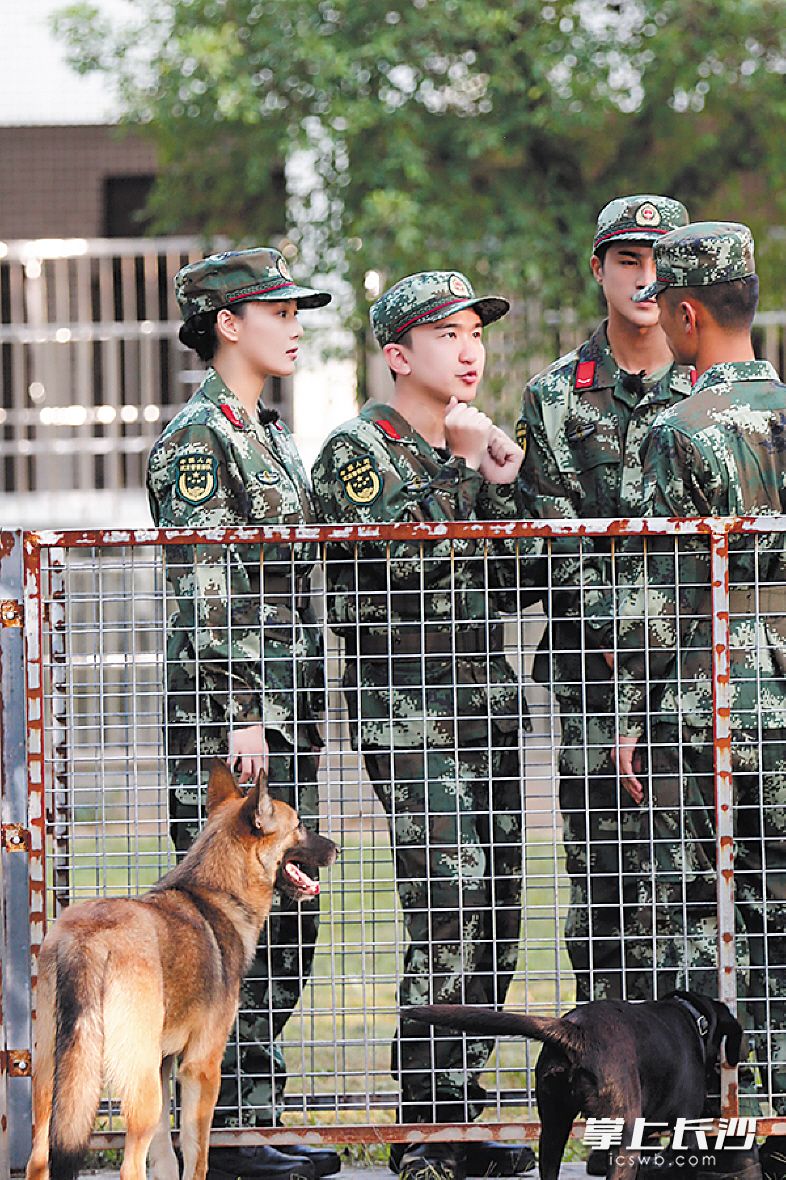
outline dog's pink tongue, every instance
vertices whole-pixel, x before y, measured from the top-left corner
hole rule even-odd
[[[312,896],[319,896],[320,888],[319,883],[311,879],[299,866],[292,862],[285,864],[285,872],[291,881],[300,889]]]

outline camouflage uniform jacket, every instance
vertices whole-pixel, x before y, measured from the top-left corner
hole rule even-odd
[[[489,717],[503,730],[516,730],[521,722],[521,704],[515,675],[502,654],[500,611],[516,606],[512,595],[502,587],[512,562],[489,545],[490,561],[483,538],[429,541],[371,542],[328,547],[327,610],[332,626],[346,641],[345,687],[353,721],[360,722],[360,739],[365,749],[454,747],[460,728],[461,742],[487,742]],[[327,439],[312,472],[316,506],[323,521],[343,523],[458,521],[517,518],[518,511],[515,486],[489,484],[461,458],[430,445],[391,405],[368,403],[356,418],[338,428]]]
[[[263,545],[248,545],[175,547],[167,550],[167,573],[177,604],[168,624],[167,674],[170,691],[198,683],[200,693],[214,696],[214,709],[225,710],[227,721],[250,723],[262,720],[267,727],[279,730],[292,745],[311,746],[319,740],[313,722],[321,707],[321,639],[309,598],[310,574],[316,554],[315,545]],[[149,455],[147,482],[151,511],[157,526],[205,529],[239,526],[300,525],[314,522],[308,477],[288,429],[279,421],[254,420],[213,369],[209,370],[201,387],[166,428]]]
[[[786,512],[786,388],[768,361],[715,364],[700,377],[690,398],[660,415],[644,448],[646,515],[661,517],[760,515]],[[647,704],[645,677],[656,683],[654,702],[662,721],[712,728],[710,570],[706,538],[685,538],[675,567],[673,539],[650,542],[645,590],[640,559],[628,573],[635,585],[623,591],[619,627],[621,732],[642,735]],[[730,536],[730,582],[732,725],[737,729],[786,727],[786,534],[764,534],[755,546],[753,535]]]
[[[691,371],[675,365],[641,387],[620,369],[611,353],[604,320],[587,341],[532,378],[525,390],[515,436],[526,452],[520,478],[526,516],[537,519],[614,518],[641,514],[642,472],[639,450],[656,417],[663,409],[684,399],[691,392]],[[590,648],[602,642],[592,627],[607,626],[612,613],[609,593],[611,564],[602,557],[610,551],[605,539],[584,539],[579,560],[577,542],[566,538],[552,543],[552,565],[540,585],[552,584],[552,600],[543,603],[551,618],[550,634],[545,635],[534,665],[535,678],[553,684],[560,698],[574,700],[587,677],[578,657],[585,639],[579,618],[589,625],[585,638]],[[610,676],[599,652],[590,652],[590,682],[605,682]]]

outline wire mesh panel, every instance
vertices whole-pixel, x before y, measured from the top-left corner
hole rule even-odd
[[[783,867],[783,723],[775,724],[786,679],[782,551],[786,522],[774,517],[764,528],[745,523],[729,541],[730,522],[449,525],[104,534],[45,534],[36,539],[43,639],[47,895],[50,917],[72,901],[140,892],[178,862],[203,822],[208,761],[264,727],[272,788],[341,846],[340,860],[323,876],[320,903],[276,908],[241,994],[240,1017],[230,1038],[215,1125],[220,1138],[310,1130],[335,1139],[394,1139],[416,1124],[424,1136],[449,1121],[460,1135],[478,1117],[493,1138],[536,1121],[532,1072],[539,1045],[460,1036],[417,1024],[399,1011],[411,1004],[464,1002],[554,1015],[592,998],[648,999],[677,986],[733,1001],[739,989],[741,1022],[752,1034],[752,1057],[740,1074],[743,1108],[764,1117],[781,1113]],[[619,733],[638,738],[630,776],[613,759]],[[100,1111],[104,1139],[122,1127],[109,1098]],[[630,778],[643,785],[640,800],[630,793]]]

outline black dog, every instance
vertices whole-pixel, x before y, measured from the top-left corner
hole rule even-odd
[[[737,1065],[744,1031],[725,1004],[688,992],[674,992],[662,1000],[639,1002],[607,1000],[589,1002],[559,1017],[547,1017],[458,1005],[435,1005],[405,1009],[406,1018],[482,1036],[527,1036],[545,1043],[536,1066],[536,1095],[541,1124],[539,1162],[541,1180],[557,1180],[561,1159],[575,1118],[581,1111],[585,1116],[624,1118],[623,1145],[630,1144],[636,1117],[673,1126],[676,1118],[700,1118],[705,1104],[708,1078],[712,1077],[724,1037],[727,1062]],[[637,1173],[638,1151],[629,1151],[623,1157],[612,1152],[607,1180],[633,1180]]]

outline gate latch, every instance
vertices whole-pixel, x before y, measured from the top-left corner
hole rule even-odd
[[[22,627],[23,623],[23,607],[21,602],[13,599],[2,599],[0,602],[0,626],[5,627]]]
[[[32,1069],[31,1054],[29,1050],[7,1050],[2,1054],[5,1071],[10,1077],[30,1077],[32,1074]]]
[[[10,853],[17,852],[29,852],[30,844],[30,832],[20,824],[6,824],[2,826],[2,844],[3,850]]]

